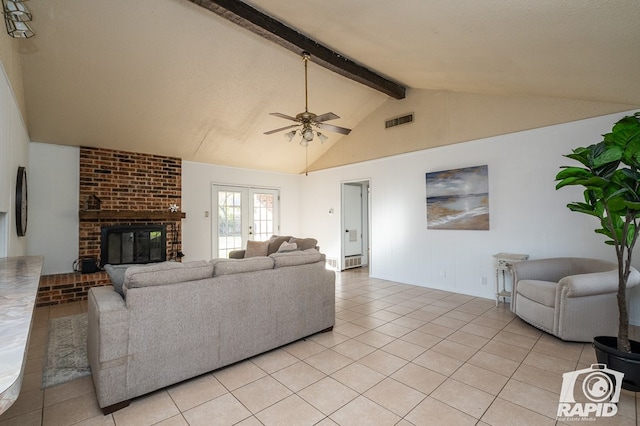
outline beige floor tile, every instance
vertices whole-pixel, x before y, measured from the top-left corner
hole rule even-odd
[[[419,328],[417,331],[436,336],[436,337],[445,338],[456,331],[456,329],[451,328],[436,324],[430,322]]]
[[[447,337],[447,340],[453,341],[473,348],[478,349],[482,348],[489,342],[488,338],[483,337],[463,331],[464,327],[462,329],[458,330]]]
[[[350,309],[344,309],[344,310],[336,312],[336,318],[349,322],[355,320],[364,316],[362,313],[354,311]]]
[[[292,391],[271,376],[267,376],[233,391],[233,395],[246,407],[255,414],[266,408],[291,395]]]
[[[543,334],[543,332],[528,324],[518,318],[516,318],[506,326],[503,330],[504,331],[535,339],[540,338]]]
[[[211,426],[214,418],[216,426],[221,426],[234,425],[239,422],[250,417],[251,413],[231,394],[225,394],[225,395],[205,403],[183,413],[183,415],[190,426]]]
[[[308,339],[325,347],[326,348],[331,348],[337,345],[346,341],[350,340],[350,338],[342,334],[338,333],[334,331],[319,333],[309,337]]]
[[[468,363],[508,377],[512,375],[521,364],[506,358],[481,350],[477,352],[474,356],[469,359]]]
[[[442,338],[425,333],[415,330],[401,337],[401,341],[402,340],[421,346],[425,349],[429,349],[440,342]]]
[[[424,353],[413,360],[412,362],[448,377],[456,371],[465,362],[458,359],[453,358],[445,354],[433,350],[429,350]]]
[[[505,343],[500,342],[493,339],[486,344],[482,348],[483,351],[506,358],[519,363],[525,359],[530,350],[515,346]]]
[[[367,355],[376,350],[376,348],[365,343],[352,339],[345,342],[338,344],[331,349],[353,360],[357,360]]]
[[[544,354],[537,352],[531,351],[523,361],[523,364],[529,365],[561,375],[563,373],[575,370],[577,362],[565,360],[557,357]]]
[[[443,315],[443,317],[456,319],[464,322],[467,323],[476,319],[477,317],[476,315],[456,310],[452,310]]]
[[[373,317],[390,322],[401,317],[402,315],[385,310],[381,310],[371,314]]]
[[[360,396],[355,399],[331,415],[330,418],[339,425],[347,426],[369,426],[374,425],[378,426],[395,425],[401,418],[395,414],[363,396]]]
[[[521,364],[511,377],[521,382],[527,383],[560,395],[562,383],[562,375],[545,370],[526,364]]]
[[[305,359],[306,363],[328,375],[329,375],[350,364],[354,361],[353,360],[331,349],[328,349]]]
[[[296,392],[312,384],[325,377],[324,373],[304,362],[299,362],[297,363],[273,373],[272,376],[281,383],[294,392]]]
[[[434,371],[428,369],[412,363],[409,363],[394,373],[391,377],[399,382],[419,391],[426,395],[428,395],[447,379],[447,377]]]
[[[401,315],[406,315],[411,312],[412,312],[420,307],[412,307],[400,305],[393,305],[391,306],[386,308],[385,310]]]
[[[301,360],[303,360],[309,357],[325,350],[327,348],[322,345],[311,340],[303,339],[282,347],[282,349]],[[339,327],[334,327],[334,332],[338,332],[337,331]],[[348,322],[345,326],[349,326]]]
[[[444,425],[469,426],[476,425],[477,419],[431,397],[427,397],[413,410],[404,418],[412,423],[412,425],[421,426]]]
[[[362,393],[369,389],[384,379],[386,376],[368,367],[356,362],[330,375],[339,382],[360,393]]]
[[[421,309],[419,309],[407,314],[407,317],[425,322],[429,322],[434,320],[438,318],[440,315],[439,313],[428,311]]]
[[[82,421],[74,424],[73,426],[115,426],[115,423],[111,414],[106,416],[100,415]],[[166,420],[156,424],[165,426],[172,425],[180,426],[186,425],[186,421],[183,423],[170,423],[164,424],[165,421],[169,421],[170,419]],[[182,417],[180,414],[174,417]]]
[[[394,337],[372,330],[358,336],[354,339],[356,340],[374,347],[377,348],[381,348],[395,339]]]
[[[482,421],[493,426],[553,426],[556,421],[521,406],[499,398],[497,398],[492,404],[482,418]]]
[[[381,350],[377,350],[358,361],[360,363],[380,373],[388,376],[407,364],[408,361],[394,355],[388,353]]]
[[[211,374],[204,375],[168,388],[167,391],[181,412],[186,411],[196,406],[227,393],[227,389]]]
[[[507,383],[501,392],[498,396],[505,400],[536,412],[550,418],[555,419],[557,412],[559,398],[558,394],[539,388],[533,385],[521,382],[517,380],[511,379]]]
[[[62,426],[71,425],[91,418],[103,416],[94,393],[89,394],[85,394],[68,399],[56,404],[44,407],[43,412],[43,424],[49,426]],[[169,401],[175,410],[173,414],[178,414],[177,408]],[[157,419],[160,420],[167,417],[161,417]]]
[[[418,405],[427,396],[415,389],[390,378],[387,378],[364,393],[365,396],[375,402],[392,412],[402,417]]]
[[[251,416],[235,424],[235,426],[264,426],[255,416]]]
[[[479,316],[469,322],[471,323],[488,327],[493,328],[499,331],[505,327],[513,318],[505,319],[498,319],[492,318],[485,316]]]
[[[189,426],[189,425],[186,420],[182,414],[180,414],[167,419],[155,424],[154,426]]]
[[[453,379],[449,378],[440,386],[436,390],[432,392],[430,396],[459,410],[479,420],[494,400],[494,396],[488,393]]]
[[[28,412],[10,417],[5,417],[4,412],[0,417],[0,426],[40,426],[42,421],[42,408],[37,410]]]
[[[371,330],[388,323],[385,321],[368,315],[352,321],[350,321],[354,324],[365,328]]]
[[[445,339],[440,342],[432,347],[431,349],[461,361],[466,361],[470,358],[475,354],[477,350],[468,346],[460,344],[450,340]]]
[[[325,415],[329,415],[360,395],[357,392],[336,380],[330,377],[327,377],[311,385],[297,393],[297,394]]]
[[[376,328],[375,331],[388,335],[392,337],[398,338],[412,331],[410,328],[405,327],[392,323],[388,323]]]
[[[16,416],[43,409],[44,391],[38,389],[30,391],[25,391],[21,392],[16,400],[0,417],[0,421],[4,421]]]
[[[452,378],[481,390],[495,396],[498,395],[508,380],[508,377],[504,376],[483,368],[467,363],[460,367],[451,377]]]
[[[504,329],[494,336],[493,341],[499,342],[507,344],[527,350],[531,350],[536,343],[538,339],[537,337],[533,337],[507,331],[505,326],[505,329]]]
[[[299,362],[299,359],[287,352],[281,349],[276,349],[252,358],[251,361],[266,373],[271,374],[281,369]]]
[[[227,388],[227,390],[232,391],[247,384],[266,376],[266,373],[256,365],[250,361],[244,361],[218,370],[213,373],[215,378]]]
[[[430,304],[418,310],[433,313],[440,315],[446,314],[446,313],[450,311],[449,309],[433,305],[434,304]]]
[[[394,324],[402,326],[408,328],[412,330],[415,330],[425,325],[426,323],[425,321],[405,316],[392,321],[391,323]]]
[[[399,357],[408,361],[412,360],[427,350],[425,347],[414,344],[404,340],[398,339],[380,349],[391,354]]]
[[[95,390],[92,375],[78,379],[69,382],[46,388],[44,391],[44,405],[45,407],[65,401],[83,395],[89,395],[95,398]]]
[[[579,360],[585,345],[582,343],[577,343],[565,342],[549,335],[545,335],[545,338],[540,338],[532,350],[540,353],[576,363]]]
[[[369,331],[369,329],[352,323],[346,323],[339,326],[334,327],[334,331],[338,333],[342,334],[350,338],[352,338]]]
[[[474,335],[482,337],[487,339],[491,339],[500,331],[496,329],[474,323],[468,323],[460,329],[460,330],[468,333]]]
[[[256,416],[265,426],[278,425],[294,425],[299,426],[314,425],[325,417],[321,412],[316,409],[297,395],[293,395],[285,399],[257,414]]]

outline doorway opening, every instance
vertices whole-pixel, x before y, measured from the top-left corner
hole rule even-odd
[[[371,236],[370,221],[370,180],[358,180],[360,181],[343,182],[341,190],[342,195],[341,242],[341,246],[342,252],[340,270],[362,267],[370,265],[370,240]]]

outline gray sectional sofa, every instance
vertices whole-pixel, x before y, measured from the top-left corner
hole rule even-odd
[[[125,270],[121,294],[112,286],[90,288],[88,302],[88,355],[99,404],[105,414],[127,406],[130,399],[251,357],[321,331],[329,331],[335,323],[335,273],[325,268],[325,256],[314,249],[240,259],[222,259],[184,263],[170,262],[141,266],[132,266]]]

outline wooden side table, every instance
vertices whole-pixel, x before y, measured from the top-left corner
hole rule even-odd
[[[512,296],[511,291],[506,289],[506,282],[505,271],[510,272],[510,267],[513,263],[529,259],[529,254],[499,253],[492,255],[495,259],[496,293],[496,306],[498,306],[500,297],[505,299]],[[500,275],[502,275],[502,282],[500,282]]]

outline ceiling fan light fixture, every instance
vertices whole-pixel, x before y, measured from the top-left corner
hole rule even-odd
[[[314,135],[312,129],[307,127],[302,130],[302,134],[303,140],[305,140],[307,142],[311,142],[313,139]]]
[[[324,143],[328,138],[327,136],[319,132],[317,132],[317,135],[321,143]]]
[[[11,37],[18,38],[29,38],[35,35],[35,34],[31,28],[26,22],[16,21],[9,19],[5,17],[5,23],[7,32]]]
[[[289,132],[285,134],[284,133],[284,137],[290,142],[291,142],[293,138],[294,138],[296,134],[296,130],[293,130]]]
[[[22,1],[7,0],[3,0],[3,12],[6,18],[4,19],[9,19],[13,21],[21,22],[30,21],[32,20],[32,15],[27,6],[22,3]]]

